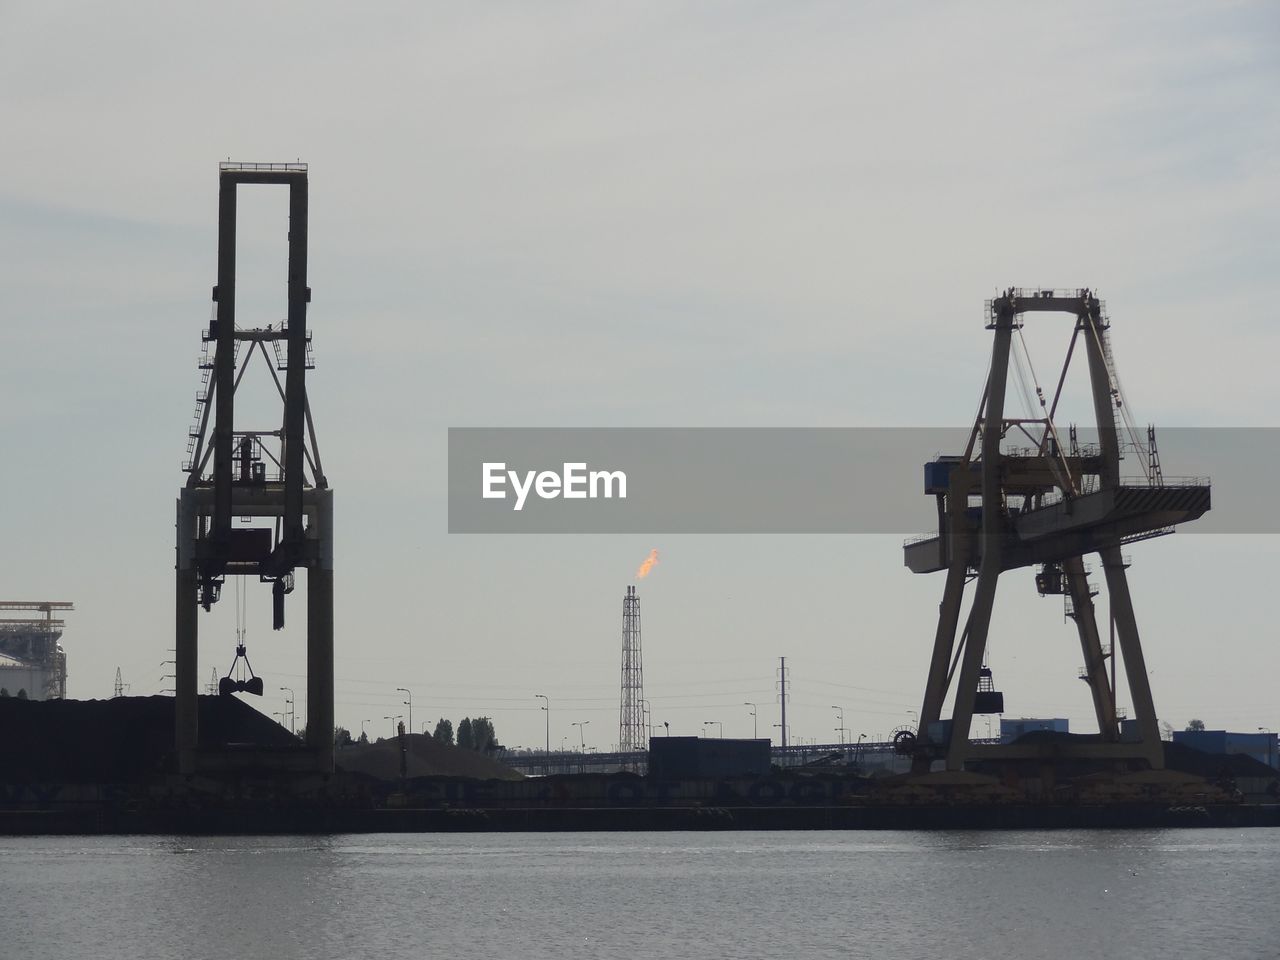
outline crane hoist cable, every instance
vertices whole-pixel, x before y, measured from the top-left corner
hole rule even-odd
[[[1100,355],[1104,360],[1112,400],[1115,407],[1119,411],[1132,447],[1140,454],[1139,461],[1147,480],[1152,481],[1147,459],[1147,448],[1139,440],[1135,426],[1130,415],[1113,358],[1097,327],[1089,323],[1088,328]]]
[[[1052,437],[1056,454],[1048,459],[1049,466],[1064,493],[1073,494],[1077,493],[1069,469],[1065,469],[1065,450],[1049,412],[1044,393],[1039,383],[1021,327],[1018,327],[1018,338],[1030,375],[1046,428],[1046,434],[1041,439],[1040,446],[1043,451],[1045,437]],[[1034,417],[1034,413],[1028,416]]]
[[[255,675],[248,659],[245,641],[247,633],[247,591],[243,589],[243,576],[237,576],[236,581],[236,653],[226,676],[219,681],[219,694],[228,695],[234,692],[243,692],[261,696],[264,692],[264,681]],[[243,659],[243,668],[239,665]]]

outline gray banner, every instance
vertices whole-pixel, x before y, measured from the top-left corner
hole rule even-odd
[[[449,429],[449,532],[454,533],[860,533],[912,535],[937,528],[934,499],[924,493],[924,464],[938,456],[963,454],[970,432],[964,428],[453,428]],[[1191,477],[1212,481],[1212,510],[1179,530],[1208,533],[1278,533],[1280,520],[1273,493],[1280,476],[1280,428],[1170,428],[1157,433],[1160,465],[1168,483]],[[1148,451],[1129,446],[1121,467],[1125,478],[1145,479]],[[1081,430],[1080,443],[1090,444],[1095,438]],[[1028,446],[1011,435],[1007,447]]]

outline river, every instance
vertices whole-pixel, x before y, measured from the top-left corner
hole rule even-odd
[[[339,835],[327,837],[0,837],[0,956],[7,960],[293,958],[485,958],[889,958],[1050,960],[1280,957],[1280,830],[972,832],[862,832]]]

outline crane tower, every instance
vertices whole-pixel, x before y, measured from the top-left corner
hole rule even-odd
[[[226,576],[254,577],[271,586],[274,629],[283,628],[286,596],[293,592],[295,569],[306,569],[307,745],[296,756],[253,759],[321,773],[333,771],[333,585],[332,496],[322,468],[306,388],[306,372],[312,366],[306,310],[312,295],[307,283],[308,172],[306,163],[226,163],[219,165],[218,256],[213,318],[204,337],[203,384],[196,398],[196,422],[190,433],[186,481],[177,503],[176,624],[176,743],[183,772],[227,764],[214,744],[201,744],[198,731],[197,644],[199,608],[208,611],[219,599]],[[245,183],[284,186],[289,192],[287,315],[283,321],[253,328],[236,325],[237,188]],[[255,354],[266,364],[282,405],[279,426],[236,422],[235,394]],[[243,637],[238,637],[234,666],[243,659],[249,678],[228,676],[220,682],[220,693],[243,692],[261,695],[264,683],[249,670]]]
[[[981,407],[962,455],[940,457],[925,465],[925,493],[936,497],[939,533],[907,542],[905,565],[915,573],[947,572],[917,735],[903,734],[899,749],[913,755],[913,770],[926,772],[934,760],[943,759],[948,770],[962,770],[967,759],[1033,759],[1044,756],[1039,745],[970,743],[969,734],[973,714],[1003,712],[1003,699],[984,660],[998,579],[1003,572],[1037,566],[1036,584],[1040,594],[1061,594],[1077,630],[1100,733],[1053,746],[1057,756],[1137,762],[1155,769],[1163,767],[1163,751],[1126,574],[1125,544],[1172,532],[1174,525],[1199,518],[1211,505],[1207,479],[1169,480],[1162,475],[1152,427],[1143,442],[1131,422],[1114,366],[1104,305],[1089,289],[1063,291],[1010,288],[986,303],[987,327],[994,335],[991,365]],[[1037,383],[1034,387],[1042,416],[1008,417],[1004,410],[1011,349],[1021,344],[1025,317],[1044,313],[1070,315],[1074,330],[1051,401]],[[1134,713],[1136,736],[1120,736],[1112,681],[1117,650],[1101,643],[1085,555],[1098,554]],[[1072,425],[1065,436],[1054,421],[1069,365],[1078,347],[1085,351],[1098,443],[1082,446]],[[1141,476],[1121,477],[1124,448],[1136,452]],[[963,595],[969,582],[976,581],[969,612],[957,644]],[[955,679],[952,717],[942,719],[943,704]]]

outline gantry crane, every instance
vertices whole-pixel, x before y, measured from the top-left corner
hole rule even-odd
[[[308,173],[304,163],[268,164],[226,162],[219,167],[218,280],[213,292],[214,316],[205,335],[204,377],[188,449],[187,478],[177,505],[176,686],[176,738],[182,770],[196,771],[203,756],[213,765],[223,764],[213,745],[201,755],[197,721],[198,608],[208,610],[219,599],[226,576],[253,576],[272,585],[274,628],[283,627],[285,596],[293,591],[295,569],[307,570],[307,750],[288,761],[292,767],[327,773],[333,770],[333,588],[332,495],[322,469],[306,389],[306,371],[311,365],[306,311],[312,295],[307,283]],[[263,328],[242,329],[236,326],[236,191],[240,184],[276,184],[289,189],[287,319]],[[256,352],[267,365],[283,406],[280,428],[235,429],[235,393]],[[262,681],[250,673],[249,679],[223,678],[221,692],[262,693]],[[235,664],[247,658],[239,617]],[[235,517],[272,526],[232,526]]]
[[[1088,289],[1065,291],[1009,289],[986,303],[987,327],[995,333],[991,364],[982,404],[962,455],[941,457],[925,465],[925,492],[936,497],[939,533],[907,542],[904,563],[915,573],[947,572],[918,732],[902,738],[901,749],[914,755],[913,770],[924,773],[939,758],[949,770],[961,770],[969,759],[1027,759],[1045,755],[1037,745],[971,743],[969,735],[973,714],[1002,712],[1003,704],[984,659],[997,583],[1002,572],[1037,566],[1036,585],[1042,594],[1065,594],[1068,613],[1076,624],[1099,730],[1095,738],[1076,738],[1054,746],[1055,756],[1140,761],[1155,769],[1163,767],[1163,751],[1127,579],[1123,544],[1172,532],[1175,525],[1198,518],[1210,508],[1210,486],[1206,479],[1171,480],[1162,475],[1152,427],[1143,443],[1131,422],[1112,359],[1104,304]],[[1074,330],[1051,402],[1036,382],[1035,391],[1041,416],[1006,417],[1006,387],[1014,339],[1025,350],[1021,329],[1028,314],[1061,313],[1073,318]],[[1102,646],[1084,556],[1098,553],[1134,712],[1132,731],[1121,735],[1108,663],[1114,672],[1116,650]],[[1086,353],[1097,439],[1096,445],[1080,445],[1074,426],[1064,436],[1054,420],[1076,346]],[[1122,445],[1136,448],[1142,476],[1121,477]],[[968,616],[957,644],[963,594],[970,581],[976,581]],[[942,719],[944,700],[954,685],[953,716]]]

